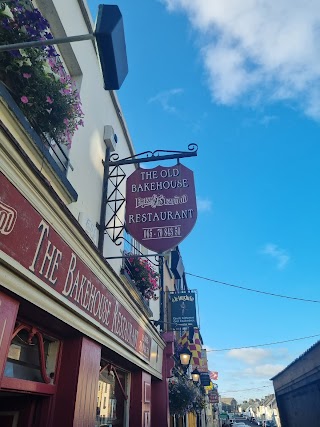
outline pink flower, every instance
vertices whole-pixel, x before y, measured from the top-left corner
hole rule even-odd
[[[63,121],[65,125],[68,125],[69,123],[69,121],[66,117]]]
[[[25,96],[23,96],[20,98],[22,103],[27,104],[29,101],[27,97]]]
[[[52,99],[48,96],[46,96],[46,102],[50,104],[51,104],[55,101]]]
[[[23,77],[27,79],[31,78],[31,74],[27,73],[23,73]]]

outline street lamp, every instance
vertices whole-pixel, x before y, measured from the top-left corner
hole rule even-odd
[[[191,357],[192,355],[191,351],[186,347],[184,347],[179,353],[180,363],[186,370],[188,366],[189,366]]]
[[[197,368],[197,366],[191,373],[192,378],[193,382],[197,383],[198,382],[199,382],[200,377],[200,373]]]

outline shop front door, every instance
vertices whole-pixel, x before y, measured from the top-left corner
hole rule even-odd
[[[47,403],[49,403],[49,398],[36,396],[29,394],[5,392],[0,392],[0,427],[40,427],[43,423],[45,415],[44,410]]]

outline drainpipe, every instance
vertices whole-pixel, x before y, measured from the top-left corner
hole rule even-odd
[[[159,281],[160,289],[159,294],[160,306],[159,319],[160,331],[164,332],[164,270],[163,266],[164,262],[164,257],[160,255],[159,266]]]

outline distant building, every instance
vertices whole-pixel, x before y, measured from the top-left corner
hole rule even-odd
[[[237,410],[237,401],[233,398],[221,398],[222,408],[223,411],[230,412],[236,412]]]
[[[256,410],[256,419],[261,420],[268,420],[273,422],[275,426],[275,427],[279,427],[281,426],[277,404],[276,399],[274,394],[271,394],[262,399]]]

